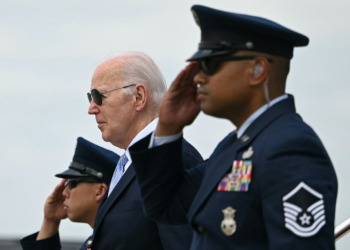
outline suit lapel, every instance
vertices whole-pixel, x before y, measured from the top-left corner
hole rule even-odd
[[[224,149],[212,156],[209,161],[201,186],[190,208],[188,215],[189,221],[192,221],[195,214],[202,206],[209,197],[211,192],[218,186],[221,180],[231,167],[234,160],[237,160],[237,153],[242,149],[250,145],[258,134],[263,131],[269,124],[282,115],[288,113],[295,112],[294,100],[292,96],[288,96],[288,98],[276,104],[270,108],[254,121],[247,129],[242,137],[229,146],[231,140],[227,140],[226,145],[222,145]]]
[[[134,171],[133,164],[131,164],[118,183],[112,192],[109,197],[107,197],[108,193],[108,189],[106,192],[102,200],[98,209],[95,221],[94,230],[94,234],[96,233],[100,225],[106,214],[109,210],[110,208],[118,198],[135,177],[135,173]]]

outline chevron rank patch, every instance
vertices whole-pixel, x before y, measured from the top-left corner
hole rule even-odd
[[[318,233],[322,227],[326,224],[325,215],[324,203],[323,199],[323,195],[319,193],[313,189],[303,182],[300,182],[293,190],[283,197],[283,202],[285,223],[285,227],[291,231],[296,235],[302,237],[310,237]]]

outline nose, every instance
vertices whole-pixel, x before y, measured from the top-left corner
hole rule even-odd
[[[90,103],[88,111],[88,114],[93,115],[98,113],[99,111],[98,106],[94,101],[93,99]]]
[[[197,83],[204,84],[207,80],[208,76],[205,74],[204,74],[202,70],[199,70],[197,74],[196,74],[194,78],[194,82]]]
[[[68,186],[66,186],[63,191],[62,194],[65,198],[69,198],[70,194],[70,190],[69,190]]]

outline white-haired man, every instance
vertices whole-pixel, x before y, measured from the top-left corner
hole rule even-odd
[[[188,249],[192,238],[192,232],[188,225],[180,225],[172,226],[157,224],[147,219],[144,215],[141,194],[135,175],[129,151],[129,147],[155,130],[158,122],[158,113],[161,100],[166,90],[166,84],[160,71],[151,58],[140,52],[127,52],[106,60],[97,67],[92,77],[91,92],[87,94],[90,102],[88,113],[95,116],[98,127],[102,133],[102,138],[115,146],[126,150],[118,162],[108,191],[102,200],[95,221],[92,249]],[[190,168],[203,160],[200,154],[187,142],[183,139],[185,167]]]

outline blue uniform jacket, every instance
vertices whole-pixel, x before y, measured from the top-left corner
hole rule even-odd
[[[38,232],[23,238],[20,241],[23,250],[60,250],[61,248],[60,238],[58,233],[51,237],[46,239],[40,240],[36,240],[38,233]],[[83,244],[79,250],[86,250],[90,248],[90,244],[92,237],[91,235]]]
[[[108,189],[102,200],[95,219],[93,236],[92,249],[114,249],[125,249],[132,250],[147,249],[154,250],[163,249],[184,250],[189,248],[192,238],[192,230],[189,224],[185,225],[175,225],[175,226],[156,223],[148,219],[144,214],[142,200],[139,186],[135,174],[133,164],[131,164],[107,199]],[[185,140],[181,140],[184,150],[182,156],[186,168],[192,167],[204,161],[197,150]]]
[[[148,149],[149,136],[131,147],[130,151],[141,190],[147,216],[157,221],[169,223],[175,223],[189,221],[194,229],[194,234],[191,249],[247,249],[252,250],[272,249],[276,250],[297,249],[334,249],[334,222],[337,191],[337,181],[334,169],[327,153],[320,140],[313,130],[303,122],[300,116],[296,114],[293,97],[288,95],[288,98],[272,106],[251,124],[240,139],[234,140],[235,131],[222,140],[208,160],[189,170],[183,169],[182,149],[181,140]],[[228,186],[231,191],[224,191]]]

